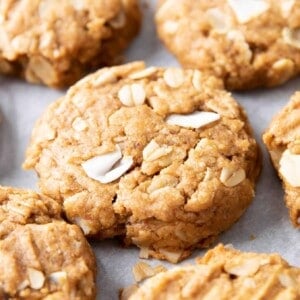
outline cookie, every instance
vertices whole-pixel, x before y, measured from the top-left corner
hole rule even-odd
[[[32,224],[45,224],[50,223],[54,220],[61,221],[61,207],[57,202],[43,195],[40,195],[32,191],[7,187],[0,187],[0,239],[4,238],[17,227],[21,225]]]
[[[291,220],[295,227],[300,228],[300,92],[297,92],[290,101],[273,119],[269,127],[263,135],[263,140],[269,151],[273,164],[277,171],[280,178],[281,178],[285,192],[285,201],[289,211]]]
[[[229,0],[215,0],[211,1],[191,0],[160,0],[156,16],[158,34],[167,47],[177,58],[184,67],[200,69],[223,79],[226,87],[231,90],[241,90],[262,87],[270,87],[280,85],[300,73],[300,2],[295,0],[253,0],[249,1]]]
[[[62,299],[95,299],[95,278],[96,274],[95,259],[91,249],[78,226],[68,224],[60,218],[60,206],[54,201],[46,197],[30,191],[0,187],[0,263],[1,267],[0,278],[0,299],[45,299],[49,300]]]
[[[234,299],[238,300],[261,299],[284,299],[288,300],[299,299],[300,295],[300,269],[291,266],[277,254],[262,254],[242,252],[219,245],[215,248],[207,252],[205,256],[197,261],[197,265],[178,267],[166,272],[163,272],[147,280],[134,294],[129,297],[129,300],[174,299],[205,299],[210,300],[218,299],[229,300]]]
[[[53,87],[64,87],[72,84],[89,71],[100,66],[111,65],[119,62],[121,53],[138,32],[140,26],[141,16],[137,0],[82,0],[76,1],[66,0],[62,1],[56,0],[49,1],[43,0],[30,1],[26,0],[2,0],[0,10],[0,73],[22,76],[28,81],[34,83],[41,83]]]
[[[99,238],[123,237],[126,245],[134,244],[140,247],[142,256],[151,256],[176,262],[190,254],[192,249],[209,245],[219,233],[230,227],[243,213],[253,198],[255,181],[260,169],[258,149],[244,111],[227,92],[223,90],[221,81],[196,71],[173,68],[146,68],[141,61],[125,65],[103,69],[85,78],[70,89],[65,97],[52,104],[38,121],[34,129],[24,165],[24,169],[35,169],[39,176],[39,186],[42,192],[60,203],[68,220],[79,225],[87,235]]]

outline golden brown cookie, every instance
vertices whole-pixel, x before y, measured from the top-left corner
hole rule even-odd
[[[75,82],[90,70],[103,65],[111,65],[120,61],[120,56],[122,52],[137,33],[140,26],[141,16],[137,0],[62,0],[2,0],[0,8],[0,72],[24,77],[27,81],[35,83],[42,83],[52,87],[61,87],[69,85]]]
[[[300,298],[300,269],[291,266],[277,254],[262,254],[242,252],[219,245],[215,248],[207,252],[205,256],[197,261],[197,265],[178,267],[166,272],[163,272],[147,280],[133,295],[129,297],[129,300],[144,300],[187,299],[194,300],[198,299],[213,300],[217,299],[228,300],[276,299],[285,300],[295,300]]]
[[[178,59],[185,68],[198,68],[223,79],[227,88],[231,90],[239,90],[280,85],[300,73],[300,2],[295,0],[250,0],[246,1],[234,0],[214,0],[210,1],[194,0],[160,0],[156,18],[158,34],[167,47]]]
[[[61,203],[68,220],[79,225],[87,235],[102,238],[123,236],[126,244],[134,244],[140,247],[142,256],[151,256],[176,262],[190,254],[193,248],[207,246],[221,232],[227,229],[242,215],[254,196],[254,184],[260,169],[258,148],[243,110],[227,92],[223,90],[220,81],[196,71],[173,68],[146,68],[141,61],[117,67],[103,69],[85,78],[70,89],[66,96],[51,105],[37,123],[34,129],[24,165],[25,169],[35,169],[39,176],[39,186],[44,193]]]
[[[95,299],[96,287],[95,279],[96,273],[95,259],[91,249],[78,226],[68,224],[60,218],[60,207],[56,202],[46,197],[30,191],[10,188],[0,187],[0,264],[1,268],[0,277],[0,299],[45,299],[49,300],[66,299]]]
[[[32,191],[21,189],[17,189],[10,187],[4,187],[0,186],[0,239],[3,239],[19,225],[34,224],[45,224],[50,223],[54,220],[61,220],[61,207],[57,202],[43,195],[40,195]]]
[[[292,98],[290,102],[274,117],[269,127],[263,136],[263,139],[269,151],[273,164],[277,171],[279,176],[282,180],[285,191],[285,201],[290,213],[290,217],[295,227],[300,228],[300,92],[297,92]]]

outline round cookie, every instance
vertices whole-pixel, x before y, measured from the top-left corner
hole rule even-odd
[[[270,87],[282,84],[300,73],[300,2],[295,0],[251,0],[247,1],[233,0],[215,0],[211,1],[191,0],[160,0],[156,16],[158,34],[167,47],[178,59],[183,66],[189,68],[197,68],[219,77],[224,80],[225,86],[231,90],[241,90],[262,87]]]
[[[62,87],[72,84],[89,71],[100,66],[111,65],[119,62],[121,53],[138,32],[140,26],[141,16],[137,0],[66,0],[62,1],[58,0],[2,0],[0,10],[0,72],[23,77],[28,81],[34,83],[41,83],[53,87]]]
[[[0,263],[1,267],[0,278],[0,299],[45,299],[49,300],[64,299],[95,299],[96,287],[95,279],[96,275],[95,259],[90,247],[78,226],[68,224],[61,219],[59,205],[54,201],[48,198],[30,191],[0,187]]]
[[[238,300],[253,299],[278,299],[295,300],[300,298],[300,269],[291,266],[277,254],[262,254],[242,252],[219,245],[215,248],[207,252],[205,256],[197,261],[197,265],[178,267],[168,271],[159,274],[149,279],[134,293],[129,298],[129,300],[140,300],[183,299],[220,299],[227,300],[234,299]]]
[[[263,135],[263,140],[269,151],[273,164],[277,171],[279,176],[282,180],[285,191],[285,200],[286,204],[289,209],[291,221],[296,227],[300,228],[300,92],[297,92],[290,101],[273,119],[269,127]]]
[[[52,104],[38,121],[34,129],[24,165],[25,169],[35,169],[39,176],[39,188],[47,195],[61,203],[68,220],[79,225],[87,235],[103,238],[123,236],[126,244],[134,244],[140,247],[142,256],[151,256],[176,262],[189,255],[194,248],[208,246],[220,232],[227,229],[242,215],[254,196],[254,184],[260,170],[258,148],[243,110],[222,87],[220,81],[196,71],[173,68],[164,69],[151,67],[146,69],[143,63],[137,62],[121,66],[103,69],[85,78],[70,89],[65,97]]]

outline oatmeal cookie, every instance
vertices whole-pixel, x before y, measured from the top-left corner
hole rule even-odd
[[[137,33],[140,26],[141,15],[138,5],[138,0],[63,0],[2,0],[0,7],[0,72],[24,77],[28,82],[41,83],[53,87],[62,87],[72,84],[90,70],[103,65],[111,65],[119,62],[121,53]]]
[[[123,236],[126,244],[134,244],[140,247],[143,256],[151,256],[176,262],[190,254],[193,248],[207,246],[219,233],[228,228],[242,215],[254,196],[254,185],[260,169],[258,148],[243,110],[223,88],[221,81],[196,71],[173,68],[146,68],[141,61],[125,65],[103,69],[85,78],[70,89],[65,96],[52,104],[38,121],[34,129],[24,165],[24,169],[35,169],[39,176],[39,186],[43,193],[58,201],[62,205],[68,220],[79,225],[87,235],[102,238]]]
[[[206,71],[223,79],[227,88],[231,90],[239,90],[280,85],[300,73],[300,2],[295,0],[250,0],[246,1],[234,0],[214,0],[210,1],[194,0],[160,0],[156,17],[157,28],[160,38],[185,68],[198,68],[202,71]]]
[[[283,186],[285,190],[285,201],[290,213],[290,217],[293,223],[296,227],[300,228],[300,92],[297,92],[292,98],[290,102],[275,116],[267,130],[263,136],[263,139],[269,151],[273,164],[277,171],[283,183]]]
[[[134,293],[129,298],[129,300],[152,300],[179,299],[202,299],[213,300],[218,299],[227,300],[236,299],[234,300],[268,299],[295,300],[300,298],[300,269],[291,266],[277,254],[262,254],[242,252],[219,245],[215,248],[207,252],[205,256],[197,261],[197,265],[178,267],[166,272],[163,272],[149,279]]]
[[[30,191],[10,188],[0,187],[0,263],[1,267],[0,278],[0,299],[45,299],[49,300],[64,299],[95,299],[95,278],[96,274],[95,259],[91,249],[78,226],[68,224],[60,218],[60,208],[56,201]]]
[[[17,227],[20,225],[33,224],[45,224],[50,223],[54,220],[61,220],[61,207],[57,202],[43,195],[40,195],[32,191],[20,189],[16,189],[11,187],[4,187],[0,186],[0,239],[4,238]]]

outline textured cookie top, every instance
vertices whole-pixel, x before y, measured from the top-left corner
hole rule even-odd
[[[295,226],[300,226],[300,94],[298,91],[292,98],[290,102],[275,116],[263,137],[264,142],[269,150],[273,163],[283,181],[286,194],[286,201],[290,211],[291,218]]]
[[[207,71],[223,79],[227,88],[232,89],[248,89],[262,86],[267,87],[278,85],[283,83],[300,72],[300,2],[295,0],[251,0],[247,1],[231,0],[215,0],[211,1],[191,0],[160,0],[156,20],[160,37],[168,47],[185,67],[196,67],[203,71]]]
[[[288,300],[299,299],[300,295],[300,269],[289,266],[279,255],[271,254],[244,253],[233,249],[228,249],[221,245],[209,251],[202,259],[199,259],[196,265],[180,267],[159,274],[147,280],[129,299],[149,300],[172,299],[222,299],[226,300],[235,299],[239,300],[260,299],[284,299]]]
[[[61,207],[53,200],[45,196],[37,194],[34,192],[27,190],[16,189],[8,187],[0,187],[0,239],[4,238],[8,234],[15,229],[18,225],[33,224],[46,224],[51,222],[54,220],[61,220]]]
[[[95,299],[95,275],[96,273],[95,260],[92,252],[80,229],[75,225],[69,225],[62,221],[58,221],[52,223],[40,225],[32,224],[18,227],[4,239],[0,241],[0,261],[1,265],[0,280],[0,298],[3,299],[15,297],[25,299]]]
[[[120,53],[138,31],[140,20],[140,14],[136,0],[63,0],[2,0],[0,8],[0,71],[6,73],[15,73],[24,77],[31,82],[40,82],[52,86],[63,86],[73,83],[89,69],[105,64],[112,64],[119,60]]]
[[[169,68],[144,68],[144,63],[136,63],[105,69],[87,77],[70,89],[66,96],[51,105],[37,123],[32,135],[24,167],[35,169],[40,177],[39,185],[43,192],[61,202],[69,220],[80,225],[86,234],[103,237],[126,234],[129,241],[139,245],[154,244],[158,247],[186,248],[200,244],[230,226],[243,212],[253,197],[254,182],[259,170],[256,144],[243,111],[227,92],[221,89],[221,83],[214,78],[203,75],[198,71]]]
[[[45,299],[49,300],[62,299],[95,299],[96,262],[91,249],[78,226],[65,223],[61,218],[61,210],[57,202],[45,196],[39,195],[31,191],[16,189],[5,187],[0,187],[0,263],[1,267],[0,278],[0,299]]]

